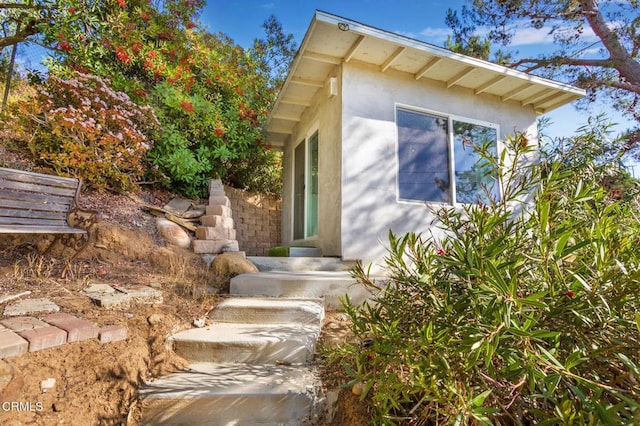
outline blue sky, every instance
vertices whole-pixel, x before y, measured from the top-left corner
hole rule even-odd
[[[290,0],[209,0],[200,20],[212,32],[223,32],[233,39],[237,44],[246,47],[251,45],[253,39],[263,37],[264,33],[261,24],[273,13],[283,26],[285,33],[292,33],[299,46],[316,9],[348,18],[372,26],[418,39],[442,47],[448,34],[448,29],[444,23],[447,9],[460,10],[465,1],[461,0],[435,1],[395,0],[330,0],[326,1]],[[570,136],[587,121],[588,113],[577,111],[573,106],[569,105],[548,114],[553,123],[547,132],[551,137]],[[551,39],[546,31],[524,30],[519,32],[513,40],[514,48],[522,54],[536,55],[552,48]],[[629,126],[629,122],[623,119],[614,111],[604,106],[596,106],[593,113],[605,112],[615,122],[622,123],[615,129],[620,132]],[[589,40],[596,40],[592,34],[586,33],[585,37]]]

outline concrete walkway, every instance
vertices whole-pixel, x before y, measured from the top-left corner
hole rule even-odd
[[[299,425],[312,424],[321,413],[320,383],[313,361],[316,343],[321,331],[325,310],[340,308],[338,299],[346,294],[363,301],[366,294],[347,272],[340,271],[332,261],[331,271],[300,271],[304,266],[298,258],[293,268],[280,258],[265,266],[268,261],[261,258],[260,266],[268,271],[234,277],[231,283],[231,297],[220,303],[210,315],[211,324],[205,328],[184,330],[171,337],[174,351],[191,363],[189,369],[158,379],[141,389],[143,424],[220,425]],[[309,263],[315,266],[325,263],[317,259]],[[274,271],[272,265],[288,270]]]

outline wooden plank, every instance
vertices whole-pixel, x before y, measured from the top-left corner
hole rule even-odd
[[[44,211],[24,210],[5,208],[0,208],[0,217],[18,217],[22,218],[43,219],[49,219],[62,220],[66,221],[67,216],[67,212],[61,211]]]
[[[9,208],[19,210],[51,211],[60,212],[68,212],[70,209],[70,205],[66,204],[52,204],[40,202],[33,202],[20,200],[2,199],[0,197],[0,208]]]
[[[50,194],[68,196],[74,196],[76,192],[76,189],[59,187],[48,186],[36,183],[30,183],[7,180],[0,177],[0,187],[8,189]]]
[[[79,181],[78,179],[43,174],[24,171],[4,168],[0,168],[0,178],[20,182],[31,183],[48,186],[68,188],[74,189],[78,187]]]
[[[9,217],[0,217],[0,226],[9,227],[21,225],[54,226],[68,226],[66,220],[44,219],[41,218],[36,220],[33,218]]]
[[[46,226],[38,225],[34,226],[26,225],[0,225],[0,234],[22,234],[26,233],[35,234],[58,234],[56,233],[64,234],[68,233],[81,234],[85,234],[88,232],[82,229],[73,228],[66,226]]]
[[[33,202],[38,202],[44,204],[51,204],[72,205],[74,201],[75,195],[71,196],[63,196],[46,194],[42,194],[3,189],[0,188],[0,204],[4,204],[2,200],[19,200]]]

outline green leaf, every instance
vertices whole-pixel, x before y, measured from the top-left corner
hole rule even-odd
[[[565,369],[563,365],[547,350],[541,346],[540,345],[536,345],[537,348],[545,355],[547,360],[554,364],[557,367],[563,370]]]
[[[475,397],[471,400],[471,404],[475,407],[479,407],[482,406],[485,400],[492,392],[490,389],[483,392]]]
[[[632,362],[625,354],[621,353],[617,353],[616,356],[625,366],[631,370],[636,377],[640,377],[640,371],[637,366],[637,365]]]

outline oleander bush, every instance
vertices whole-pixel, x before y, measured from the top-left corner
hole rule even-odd
[[[502,170],[503,197],[486,205],[466,205],[459,208],[447,207],[436,210],[436,224],[444,233],[395,235],[390,232],[386,282],[372,279],[361,264],[353,272],[360,282],[377,291],[374,303],[354,307],[347,298],[345,308],[352,321],[355,342],[334,350],[329,359],[340,363],[352,380],[345,385],[364,384],[362,398],[368,398],[375,412],[375,424],[544,424],[638,424],[640,420],[640,250],[640,209],[635,196],[599,184],[598,179],[569,157],[548,157],[539,162],[531,160],[535,154],[524,135],[518,133],[507,142],[511,155],[495,160],[484,154],[486,160]]]

